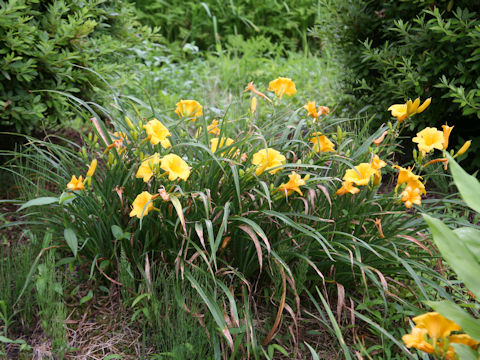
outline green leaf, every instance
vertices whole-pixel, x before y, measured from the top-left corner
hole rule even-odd
[[[429,226],[433,236],[433,238],[439,250],[444,258],[458,275],[459,279],[463,281],[467,287],[476,297],[480,297],[480,282],[478,282],[478,274],[480,274],[480,266],[477,261],[475,256],[471,252],[467,246],[463,243],[460,237],[439,220],[425,214],[423,216]]]
[[[454,232],[462,241],[468,248],[476,258],[478,263],[480,264],[480,230],[474,228],[468,227],[464,227],[453,230]]]
[[[452,175],[462,197],[466,204],[480,214],[480,183],[474,176],[470,175],[458,165],[458,164],[448,153],[447,155]]]
[[[456,354],[457,354],[459,359],[464,360],[478,360],[479,355],[478,352],[463,344],[452,343],[451,345],[452,345],[454,349]]]
[[[124,237],[124,233],[122,229],[117,225],[112,225],[111,228],[112,233],[115,238],[115,239],[120,240]]]
[[[89,301],[93,298],[93,294],[92,290],[89,290],[88,294],[80,299],[80,304],[82,304]]]
[[[26,208],[33,206],[38,206],[51,204],[59,201],[57,197],[41,197],[29,201],[23,204],[17,211],[20,211]]]
[[[428,306],[432,307],[435,311],[439,313],[448,319],[453,321],[462,327],[463,331],[476,340],[480,342],[480,320],[474,318],[468,313],[459,306],[452,302],[444,300],[446,301],[429,301],[425,302]]]
[[[69,228],[66,228],[64,231],[64,237],[68,245],[72,251],[75,258],[77,256],[78,246],[77,236],[76,235],[73,229]]]

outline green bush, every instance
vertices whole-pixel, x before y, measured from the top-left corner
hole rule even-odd
[[[462,140],[470,138],[472,134],[479,131],[478,120],[480,116],[480,94],[479,90],[480,68],[480,37],[479,24],[480,3],[469,1],[456,1],[453,9],[453,1],[387,1],[345,0],[339,1],[321,0],[321,11],[315,33],[329,43],[347,68],[351,70],[347,80],[350,86],[350,92],[358,97],[358,102],[351,104],[358,110],[362,109],[377,112],[379,120],[386,120],[390,115],[385,111],[391,104],[404,102],[414,94],[422,98],[433,97],[433,105],[429,114],[424,117],[418,127],[422,129],[426,124],[438,126],[448,121],[449,125],[456,125]]]
[[[139,0],[129,0],[136,5],[139,19],[146,24],[154,26],[160,26],[162,34],[169,43],[183,47],[188,43],[197,46],[201,49],[209,49],[222,42],[230,35],[242,35],[247,39],[253,36],[263,35],[275,42],[284,45],[287,49],[296,50],[302,48],[307,51],[309,47],[313,45],[313,41],[307,41],[307,30],[314,25],[316,13],[316,0],[295,0],[295,6],[287,2],[270,0],[261,2],[250,0],[223,1],[211,0],[200,2],[193,0],[186,1],[180,0],[161,1]]]
[[[119,80],[113,82],[113,77],[132,68],[133,62],[129,65],[128,58],[134,55],[129,48],[151,34],[148,28],[140,26],[136,23],[132,6],[120,1],[95,0],[86,2],[57,0],[47,1],[8,0],[0,2],[0,110],[0,125],[2,130],[30,133],[40,127],[52,126],[63,119],[72,118],[67,106],[68,98],[57,92],[72,94],[86,100],[99,100],[98,89],[106,87],[101,77],[96,73],[116,84]]]

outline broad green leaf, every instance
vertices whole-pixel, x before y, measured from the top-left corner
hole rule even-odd
[[[480,272],[480,267],[475,257],[457,234],[451,230],[443,223],[439,220],[424,214],[424,218],[430,228],[435,242],[443,257],[458,275],[459,279],[463,281],[467,287],[477,298],[480,297],[480,283],[478,280],[478,275]]]
[[[78,246],[77,236],[76,235],[73,229],[69,228],[66,228],[64,231],[64,237],[68,245],[72,251],[75,258],[77,256]]]
[[[464,227],[453,230],[454,232],[462,241],[468,248],[476,258],[479,265],[479,271],[480,269],[480,230],[474,228],[468,227]]]
[[[56,197],[41,197],[39,198],[33,199],[23,204],[17,211],[20,211],[26,208],[33,206],[37,206],[46,205],[58,202],[58,198]]]
[[[124,237],[124,234],[122,229],[117,225],[112,225],[111,228],[112,233],[115,238],[115,239],[120,240]]]
[[[479,213],[480,213],[480,183],[474,176],[470,175],[458,165],[454,159],[451,156],[447,154],[449,161],[450,168],[455,182],[463,199],[467,205]]]
[[[478,352],[472,349],[466,345],[453,343],[452,345],[455,351],[455,352],[460,360],[478,360],[479,356]]]
[[[474,318],[468,313],[459,306],[452,302],[448,301],[429,301],[425,303],[431,307],[436,311],[448,319],[453,321],[462,327],[463,331],[476,340],[480,342],[480,320]]]

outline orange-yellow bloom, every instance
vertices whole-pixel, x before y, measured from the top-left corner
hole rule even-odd
[[[178,178],[182,179],[185,181],[187,180],[190,174],[190,168],[186,162],[182,158],[177,155],[173,154],[168,154],[163,157],[160,161],[161,161],[160,167],[169,175],[169,180],[172,181],[176,180]]]
[[[87,178],[93,176],[96,170],[97,164],[98,163],[97,159],[93,159],[89,167],[89,169],[86,175]]]
[[[361,190],[353,185],[353,183],[349,181],[345,181],[341,183],[343,184],[342,185],[336,192],[337,195],[343,195],[347,193],[355,194],[359,192]]]
[[[263,149],[254,154],[252,160],[252,164],[257,166],[255,173],[257,175],[261,175],[265,171],[271,170],[268,172],[271,174],[275,174],[286,161],[286,157],[276,150],[271,148],[266,148],[268,149]]]
[[[435,128],[428,127],[417,133],[417,136],[412,139],[413,142],[418,143],[418,147],[420,151],[424,154],[428,153],[434,149],[443,150],[444,141],[444,137],[443,133]]]
[[[468,335],[466,334],[456,334],[448,336],[448,339],[450,343],[456,343],[463,344],[470,347],[474,350],[477,346],[478,348],[479,343]]]
[[[375,154],[373,158],[370,163],[373,169],[378,170],[386,166],[387,165],[385,161],[381,160],[378,155]]]
[[[399,122],[403,121],[408,117],[412,116],[415,114],[423,112],[427,108],[431,102],[431,98],[428,98],[420,107],[420,98],[418,98],[412,102],[411,98],[404,104],[397,104],[391,105],[388,109],[388,111],[391,111],[392,116],[396,117]]]
[[[401,194],[401,199],[404,203],[407,208],[411,208],[413,204],[420,205],[421,205],[421,189],[417,187],[412,187],[407,185],[405,189]]]
[[[404,183],[408,183],[409,181],[414,180],[422,179],[419,175],[415,175],[411,170],[412,170],[410,167],[406,168],[401,167],[397,165],[393,165],[392,168],[400,170],[397,181],[397,187],[402,184]]]
[[[413,318],[413,320],[417,327],[421,328],[426,329],[428,334],[431,338],[436,339],[444,338],[450,335],[451,331],[460,331],[461,327],[457,324],[451,320],[447,319],[440,314],[436,312],[429,312]]]
[[[327,137],[320,132],[317,132],[312,134],[313,137],[310,140],[311,143],[313,143],[313,150],[318,153],[321,152],[335,152],[334,145]]]
[[[219,124],[218,120],[213,120],[211,124],[207,126],[207,129],[208,133],[213,134],[217,136],[221,135],[220,134],[220,131]]]
[[[442,125],[443,131],[444,142],[443,145],[443,149],[447,149],[448,147],[449,142],[449,138],[450,134],[454,127],[455,126],[451,126],[451,127],[446,124],[444,125]]]
[[[136,197],[132,205],[132,209],[129,215],[130,217],[137,216],[139,219],[148,214],[148,212],[153,210],[154,208],[152,201],[153,195],[146,191],[144,191]]]
[[[310,101],[303,107],[306,109],[308,113],[307,115],[309,115],[313,117],[313,118],[317,118],[321,115],[318,114],[315,101]]]
[[[176,104],[176,109],[175,111],[179,117],[187,118],[191,118],[191,121],[195,121],[197,117],[199,117],[203,115],[203,108],[201,104],[194,100],[182,100]]]
[[[167,128],[157,119],[150,120],[146,125],[142,126],[146,130],[148,138],[153,145],[157,145],[160,142],[163,148],[167,148],[171,146],[170,141],[166,138],[172,135]]]
[[[136,174],[136,178],[143,178],[144,182],[148,182],[150,179],[154,174],[154,168],[160,161],[160,157],[158,153],[155,153],[155,154],[148,158],[143,161],[142,162]]]
[[[296,88],[294,83],[290,78],[286,78],[280,77],[270,82],[268,90],[270,91],[274,91],[276,96],[281,98],[284,94],[286,94],[290,96],[294,95],[296,92]]]
[[[234,142],[234,140],[230,138],[226,138],[222,137],[221,141],[219,138],[214,138],[210,140],[211,145],[210,149],[212,153],[215,153],[219,148],[221,149],[222,148],[231,146]],[[234,148],[233,148],[227,153],[232,154],[239,151]],[[226,152],[222,152],[221,156],[225,156]]]
[[[67,189],[72,191],[79,190],[84,190],[84,188],[83,177],[81,176],[77,179],[75,175],[72,175],[72,177],[70,181],[67,185]]]
[[[347,169],[343,178],[347,182],[351,182],[358,186],[363,186],[368,185],[370,180],[378,171],[372,167],[370,163],[362,163],[354,167],[354,169]]]
[[[427,330],[423,328],[414,327],[410,334],[405,334],[402,338],[403,341],[408,348],[414,347],[415,348],[427,353],[434,353],[434,347],[425,340],[427,334]]]
[[[305,180],[301,178],[301,176],[294,171],[293,170],[289,176],[288,174],[289,180],[287,183],[283,183],[279,186],[279,190],[286,193],[290,195],[295,191],[301,195],[302,196],[304,195],[303,194],[299,187],[305,185]]]
[[[329,114],[330,110],[328,107],[324,106],[319,106],[317,110],[316,101],[309,101],[304,107],[308,112],[307,116],[308,115],[312,116],[314,119],[314,121],[324,114],[327,116]]]

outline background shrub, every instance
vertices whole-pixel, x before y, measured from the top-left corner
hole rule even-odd
[[[193,0],[186,1],[180,0],[170,0],[166,1],[158,0],[130,0],[136,7],[139,18],[143,23],[153,26],[160,26],[162,35],[175,48],[183,48],[187,43],[191,43],[203,50],[212,48],[217,43],[221,43],[230,35],[242,35],[246,38],[253,36],[263,35],[270,38],[274,42],[283,44],[287,49],[294,50],[303,49],[307,51],[310,46],[314,45],[313,39],[307,40],[307,30],[314,25],[317,1],[311,0],[297,0],[294,4],[291,2],[270,0],[261,2],[250,0],[221,1],[211,0],[200,2]]]
[[[85,100],[99,100],[98,90],[106,86],[98,74],[116,84],[128,81],[128,71],[136,65],[128,60],[135,56],[131,48],[150,35],[148,28],[139,26],[134,19],[133,7],[122,1],[65,1],[61,0],[43,1],[9,0],[0,2],[0,107],[0,129],[29,133],[41,127],[48,127],[63,119],[74,118],[73,113],[67,107],[68,98],[53,92],[44,92],[40,90],[51,90],[73,94]]]
[[[479,82],[480,78],[480,36],[478,15],[480,10],[480,3],[469,1],[454,1],[381,1],[347,0],[338,1],[321,0],[319,22],[314,32],[331,45],[341,62],[351,71],[346,80],[349,84],[349,92],[357,97],[356,102],[349,98],[349,104],[356,110],[368,110],[378,112],[377,118],[382,122],[391,116],[385,111],[392,103],[400,103],[418,96],[422,98],[433,97],[432,109],[418,124],[417,130],[427,126],[439,126],[448,121],[449,125],[455,125],[460,138],[458,142],[468,139],[479,130],[480,106]]]

